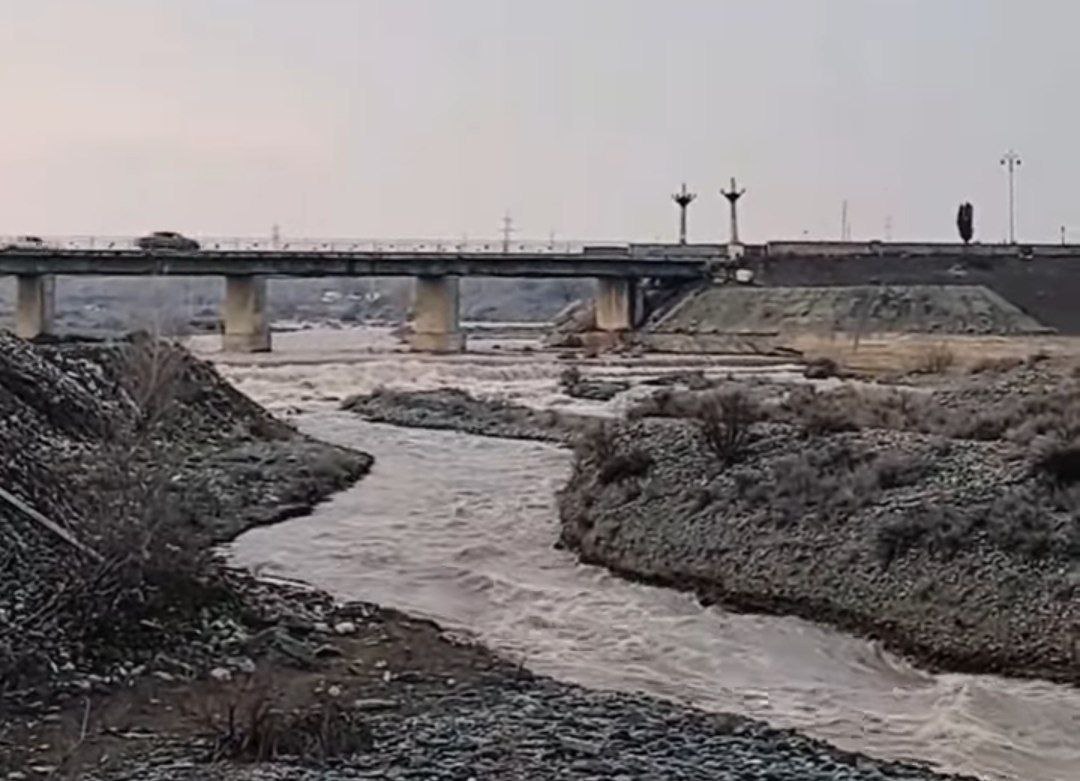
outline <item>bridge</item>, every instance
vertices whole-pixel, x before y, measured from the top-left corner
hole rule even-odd
[[[222,320],[223,348],[230,351],[267,351],[271,346],[266,280],[271,277],[406,276],[415,278],[411,346],[417,351],[448,352],[464,350],[464,336],[459,325],[459,280],[463,277],[581,277],[597,279],[595,328],[610,333],[630,332],[641,320],[641,280],[702,281],[736,265],[757,273],[795,264],[811,264],[816,280],[845,284],[839,270],[856,268],[858,280],[891,266],[890,278],[912,282],[951,273],[953,264],[1014,264],[1020,279],[1036,274],[1056,274],[1080,261],[1080,246],[1055,244],[991,244],[780,241],[749,245],[703,244],[542,242],[401,240],[288,240],[200,238],[198,251],[141,250],[133,237],[74,237],[43,240],[36,246],[7,242],[0,236],[0,273],[17,277],[16,332],[27,339],[51,332],[55,310],[55,277],[61,275],[140,276],[222,276],[225,280]]]
[[[223,348],[229,351],[267,351],[271,347],[266,281],[270,277],[402,276],[415,277],[411,347],[418,351],[450,352],[464,349],[464,337],[459,324],[459,278],[471,276],[504,277],[583,277],[597,279],[596,329],[616,333],[634,329],[639,302],[638,282],[645,279],[688,281],[707,278],[714,265],[728,256],[724,245],[588,245],[580,243],[315,240],[282,242],[251,239],[201,239],[197,250],[142,250],[132,238],[80,237],[42,240],[39,247],[13,242],[0,252],[0,273],[17,277],[16,333],[29,339],[51,331],[55,312],[55,276],[68,275],[131,276],[223,276],[226,282],[222,308]]]

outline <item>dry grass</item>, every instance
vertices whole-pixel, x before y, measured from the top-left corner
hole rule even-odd
[[[950,370],[957,362],[956,354],[946,344],[934,344],[926,347],[915,357],[910,369],[912,374],[933,375],[941,375]]]
[[[222,704],[205,712],[200,720],[211,742],[210,761],[268,762],[288,757],[307,762],[322,763],[372,749],[374,744],[372,733],[356,711],[329,697],[303,707],[285,708],[274,694],[274,685],[270,679],[250,681],[247,686],[236,691]]]

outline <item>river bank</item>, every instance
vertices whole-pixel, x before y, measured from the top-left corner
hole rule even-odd
[[[576,466],[560,497],[561,543],[583,559],[635,580],[694,591],[703,601],[738,610],[794,615],[880,640],[929,669],[1038,678],[1075,684],[1080,678],[1080,616],[1075,601],[1080,534],[1069,475],[1057,475],[1047,454],[1068,462],[1074,438],[1071,388],[1060,368],[1010,359],[967,377],[923,377],[910,387],[831,384],[831,391],[759,379],[725,383],[768,407],[751,426],[745,457],[726,465],[709,446],[694,413],[703,399],[725,394],[723,389],[662,390],[631,409],[632,422],[579,417],[555,440],[552,415],[498,401],[474,398],[460,391],[385,391],[343,406],[368,418],[405,426],[430,426],[500,437],[549,439],[578,445]]]
[[[111,699],[57,713],[51,722],[21,738],[64,748],[60,772],[97,781],[142,780],[327,779],[386,778],[419,779],[592,779],[596,778],[757,779],[779,781],[917,781],[948,778],[908,764],[879,762],[744,718],[708,714],[640,696],[592,691],[533,675],[477,646],[461,643],[432,624],[365,604],[342,605],[322,611],[310,604],[318,596],[293,593],[283,601],[293,606],[291,634],[304,633],[299,647],[318,645],[317,659],[302,665],[293,657],[256,656],[247,672],[183,683],[146,680]],[[349,624],[344,636],[317,618],[343,619]],[[47,768],[50,756],[39,756],[30,767]],[[307,603],[309,613],[298,617],[295,605]]]
[[[587,562],[603,565],[623,576],[694,591],[704,601],[739,610],[791,614],[878,639],[930,669],[1048,679],[1073,684],[1080,682],[1080,608],[1075,598],[1080,560],[1080,534],[1072,465],[1077,439],[1074,378],[1037,364],[1013,363],[969,377],[914,389],[842,386],[834,391],[729,386],[727,393],[663,395],[580,448],[572,477],[560,497],[561,541]]]
[[[298,514],[368,471],[370,456],[305,439],[229,388],[208,365],[146,342],[93,347],[34,348],[14,339],[0,345],[9,437],[7,484],[63,532],[4,507],[2,520],[17,549],[4,563],[4,577],[20,586],[4,590],[5,675],[0,723],[0,767],[10,779],[41,777],[120,778],[459,778],[478,773],[487,778],[663,777],[667,778],[926,779],[943,777],[921,768],[867,759],[748,719],[711,715],[641,696],[600,693],[530,675],[520,666],[450,637],[433,625],[364,603],[337,604],[321,591],[259,582],[223,566],[205,547],[250,527]]]

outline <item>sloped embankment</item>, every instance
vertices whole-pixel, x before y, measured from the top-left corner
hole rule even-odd
[[[694,590],[705,599],[741,609],[794,614],[884,639],[890,646],[936,668],[1080,681],[1077,647],[1080,631],[1080,461],[1076,444],[1080,428],[1077,387],[1054,381],[1024,394],[994,387],[928,397],[893,391],[796,392],[744,428],[743,437],[726,438],[725,414],[715,406],[711,434],[684,402],[680,417],[650,417],[623,423],[590,437],[580,448],[573,475],[560,498],[562,541],[588,562],[601,564],[628,576]]]
[[[657,333],[758,334],[802,332],[811,333],[885,333],[892,332],[984,335],[1046,333],[1051,330],[989,288],[977,285],[859,285],[844,287],[746,287],[725,285],[705,288],[688,296],[649,330]]]
[[[305,512],[319,500],[353,482],[370,467],[371,457],[309,440],[278,421],[223,381],[211,366],[174,347],[140,338],[114,344],[34,346],[0,331],[0,485],[11,497],[0,502],[0,691],[61,671],[124,659],[135,665],[143,652],[117,649],[141,641],[125,622],[144,629],[162,618],[151,614],[158,599],[175,607],[174,575],[183,574],[186,589],[206,580],[197,562],[211,543],[228,540],[247,528]]]

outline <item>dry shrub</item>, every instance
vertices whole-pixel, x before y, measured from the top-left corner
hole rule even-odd
[[[613,454],[599,465],[597,479],[603,484],[619,483],[633,478],[645,476],[653,464],[652,456],[642,448],[634,448],[628,451]]]
[[[626,416],[628,420],[637,420],[649,417],[676,418],[693,418],[699,408],[700,395],[692,392],[679,391],[668,388],[661,388],[653,393],[648,397],[638,402],[627,409]]]
[[[599,421],[599,422],[585,426],[575,440],[574,449],[577,462],[584,462],[603,463],[610,459],[616,452],[616,432],[615,427],[610,421]]]
[[[576,366],[572,365],[562,370],[559,376],[559,385],[564,388],[571,388],[579,384],[582,380],[582,375],[580,369]]]
[[[288,710],[278,705],[271,693],[269,682],[243,688],[227,702],[221,712],[207,714],[204,720],[212,742],[210,760],[215,762],[225,760],[248,762],[267,762],[289,757],[303,761],[321,763],[372,749],[374,744],[371,731],[355,711],[329,699],[301,708]]]
[[[1052,490],[1048,486],[1028,485],[1010,491],[989,502],[975,506],[926,505],[886,518],[878,529],[876,543],[879,557],[885,565],[913,549],[944,557],[953,557],[970,547],[989,545],[1013,555],[1042,560],[1052,557],[1062,560],[1073,560],[1080,555],[1080,499],[1074,490]]]
[[[634,447],[624,450],[620,448],[617,426],[607,421],[603,421],[585,429],[575,443],[575,469],[579,469],[587,463],[597,468],[597,480],[604,485],[620,482],[647,474],[653,463],[652,457],[642,448]]]
[[[819,391],[812,386],[802,385],[792,390],[773,413],[774,420],[799,426],[807,437],[870,428],[917,431],[925,433],[942,433],[950,426],[950,416],[929,395],[895,390],[884,390],[846,386],[826,391]]]
[[[701,433],[709,448],[722,464],[728,465],[742,458],[751,440],[751,425],[760,418],[760,411],[747,394],[740,390],[731,390],[710,395],[701,399],[694,415]]]
[[[825,379],[839,376],[841,372],[839,365],[835,360],[827,357],[819,357],[808,362],[804,370],[804,376],[808,379]]]
[[[1018,357],[988,357],[976,361],[969,369],[969,373],[973,375],[986,374],[1002,374],[1016,369],[1025,364],[1025,361]]]
[[[929,375],[938,375],[944,373],[956,364],[956,356],[950,348],[943,344],[935,344],[927,347],[916,356],[910,373]]]
[[[732,474],[740,497],[753,508],[764,510],[773,522],[783,526],[809,519],[821,522],[839,522],[858,510],[878,500],[883,492],[914,484],[929,472],[930,466],[920,458],[896,451],[869,452],[843,441],[826,441],[819,447],[779,458],[766,470],[735,469]]]
[[[1070,486],[1080,481],[1080,442],[1048,439],[1039,443],[1034,452],[1034,466],[1037,472],[1045,476],[1058,486]]]

